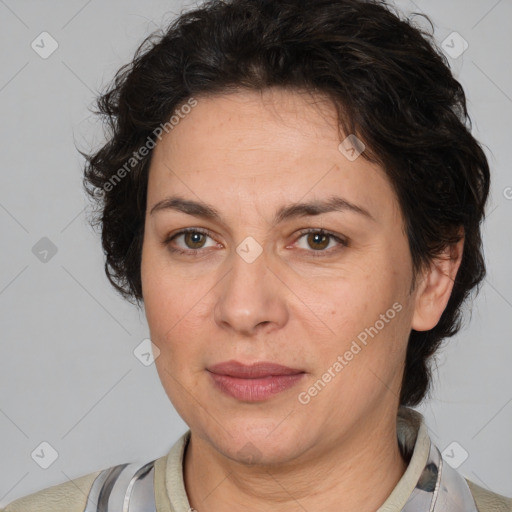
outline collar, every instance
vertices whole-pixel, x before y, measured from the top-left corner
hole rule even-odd
[[[397,420],[397,434],[399,446],[404,459],[410,461],[406,471],[389,497],[377,512],[478,512],[472,494],[464,477],[444,461],[439,450],[429,437],[423,415],[413,409],[401,406],[398,411]]]

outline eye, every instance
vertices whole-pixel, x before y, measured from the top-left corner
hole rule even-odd
[[[171,252],[193,256],[198,255],[206,248],[210,247],[214,247],[218,244],[213,240],[211,245],[205,245],[206,238],[211,238],[208,231],[200,228],[186,228],[166,238],[163,243]],[[314,257],[319,257],[328,255],[341,249],[348,246],[348,241],[333,233],[320,229],[307,229],[299,231],[301,236],[297,240],[305,239],[307,246],[300,248],[310,253]],[[175,246],[172,242],[182,239],[184,245]]]
[[[313,253],[312,256],[325,256],[327,253],[336,252],[342,248],[348,246],[348,241],[335,234],[321,229],[309,229],[300,231],[301,235],[298,240],[304,238],[307,245],[305,249]],[[331,244],[333,241],[334,249]],[[327,249],[330,245],[332,246],[328,249]]]
[[[168,248],[172,252],[183,254],[197,254],[201,249],[205,248],[205,239],[210,237],[207,231],[197,228],[186,228],[170,236],[163,242]],[[185,245],[176,247],[170,243],[179,239],[182,238]],[[214,241],[213,246],[217,245]]]

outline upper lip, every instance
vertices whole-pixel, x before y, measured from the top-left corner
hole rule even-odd
[[[248,365],[232,360],[216,364],[207,368],[208,371],[220,375],[225,375],[240,378],[255,378],[271,376],[275,376],[290,375],[304,373],[303,370],[288,367],[278,364],[264,361],[255,363]]]

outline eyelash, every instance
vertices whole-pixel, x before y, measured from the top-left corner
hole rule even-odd
[[[181,235],[189,233],[198,233],[212,238],[207,230],[200,228],[186,228],[168,237],[163,241],[163,245],[167,246],[168,250],[174,253],[182,254],[193,257],[198,256],[202,249],[188,249],[186,250],[174,247],[171,247],[170,243],[176,238]],[[296,241],[297,241],[305,235],[313,233],[314,234],[322,235],[330,237],[340,244],[343,248],[348,246],[348,241],[331,232],[320,229],[310,228],[298,231],[300,235]],[[324,257],[333,253],[331,252],[337,252],[342,249],[340,247],[336,248],[332,248],[328,250],[320,250],[316,251],[312,250],[306,252],[311,252],[313,257]]]

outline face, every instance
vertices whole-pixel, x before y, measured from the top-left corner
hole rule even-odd
[[[247,92],[196,98],[198,104],[157,144],[153,154],[149,177],[141,272],[145,310],[153,342],[161,352],[155,361],[160,379],[175,408],[196,436],[230,459],[258,458],[263,462],[278,463],[313,456],[350,437],[366,434],[397,406],[406,347],[414,311],[414,295],[409,295],[412,275],[411,257],[396,196],[382,169],[351,150],[341,150],[334,107],[325,100],[298,92],[270,89],[263,93]],[[289,369],[276,368],[266,363],[281,365]],[[236,362],[246,366],[219,363]]]

